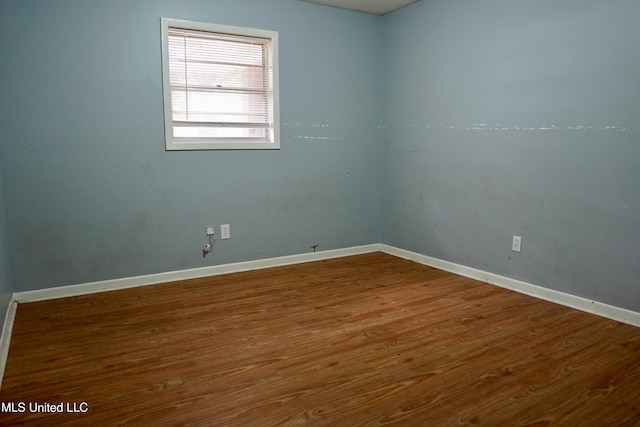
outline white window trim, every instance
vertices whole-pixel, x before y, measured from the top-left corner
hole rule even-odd
[[[205,150],[280,149],[279,94],[279,78],[278,33],[274,31],[190,21],[167,18],[162,17],[161,22],[163,91],[164,109],[165,135],[166,150],[170,151],[177,150]],[[223,138],[178,138],[173,136],[173,122],[169,64],[168,33],[170,28],[177,28],[242,36],[263,38],[271,40],[272,72],[272,112],[273,120],[270,141],[262,140]]]

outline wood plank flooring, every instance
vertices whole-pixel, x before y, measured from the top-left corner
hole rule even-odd
[[[354,426],[392,425],[425,426],[640,426],[640,329],[536,299],[380,253],[376,253],[37,303],[19,304],[0,401],[26,404],[25,413],[0,413],[0,424],[85,426],[126,425],[242,426],[309,425]],[[70,404],[87,412],[63,413],[31,413],[30,403]]]

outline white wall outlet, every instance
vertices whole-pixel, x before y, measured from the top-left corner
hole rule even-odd
[[[228,224],[224,224],[220,226],[221,239],[230,239],[230,225]]]
[[[516,252],[521,252],[521,248],[522,238],[521,236],[515,236],[514,234],[512,242],[512,250]]]
[[[206,234],[207,236],[211,236],[214,235],[214,231],[215,227],[211,225],[207,225],[209,226],[206,226]]]

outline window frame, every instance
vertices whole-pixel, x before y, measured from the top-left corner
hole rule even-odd
[[[165,129],[165,147],[167,151],[182,150],[233,150],[280,149],[279,91],[278,33],[274,31],[175,19],[162,17],[161,22],[162,52],[163,105]],[[177,29],[200,32],[221,34],[233,36],[257,38],[269,40],[271,63],[267,65],[267,73],[270,78],[271,96],[269,100],[270,110],[270,121],[266,139],[258,138],[200,137],[174,137],[174,126],[169,61],[169,31],[173,29]]]

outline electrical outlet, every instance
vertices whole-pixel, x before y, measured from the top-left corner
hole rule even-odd
[[[512,250],[516,252],[521,252],[521,248],[522,238],[521,236],[515,236],[514,234],[512,244]]]
[[[224,224],[220,226],[221,239],[230,239],[230,225],[228,224]]]
[[[206,235],[208,236],[212,236],[214,235],[214,231],[215,227],[211,225],[207,225],[209,226],[206,226]]]

